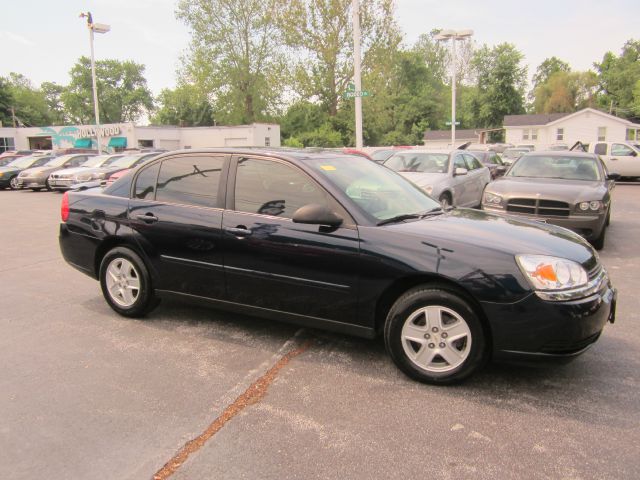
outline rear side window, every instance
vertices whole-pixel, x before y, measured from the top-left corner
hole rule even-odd
[[[140,199],[148,199],[153,200],[155,196],[155,190],[160,164],[158,163],[142,170],[137,177],[136,182],[134,197]]]
[[[629,147],[625,145],[621,144],[613,144],[611,148],[611,155],[614,156],[628,156],[632,155],[633,150]]]
[[[186,156],[171,158],[163,161],[161,165],[157,183],[156,200],[171,203],[209,207],[218,207],[218,192],[222,169],[224,162],[224,157],[208,156]]]
[[[594,149],[595,154],[600,155],[606,155],[607,153],[607,144],[605,143],[599,143],[595,145],[595,151]]]

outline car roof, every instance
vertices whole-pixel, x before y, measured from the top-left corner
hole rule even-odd
[[[580,158],[578,157],[587,158],[596,158],[596,155],[593,153],[587,152],[560,150],[544,150],[540,151],[535,151],[529,152],[522,157],[541,156],[552,156],[573,157]]]
[[[275,147],[271,148],[265,147],[258,147],[254,148],[246,147],[233,148],[229,147],[222,147],[218,148],[206,148],[175,150],[168,152],[158,152],[158,158],[162,158],[178,154],[220,153],[238,155],[253,155],[270,156],[276,158],[286,158],[294,160],[328,159],[337,158],[365,158],[361,156],[328,149],[302,149],[283,147]],[[148,154],[156,152],[148,152]]]

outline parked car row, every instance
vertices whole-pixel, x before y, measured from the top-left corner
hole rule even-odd
[[[36,192],[43,189],[52,190],[66,190],[80,183],[105,180],[117,172],[130,169],[159,154],[161,152],[128,153],[98,155],[94,153],[79,153],[65,154],[58,156],[51,152],[45,153],[36,153],[11,159],[6,165],[0,167],[0,189],[10,188],[14,190],[19,189],[30,189]]]

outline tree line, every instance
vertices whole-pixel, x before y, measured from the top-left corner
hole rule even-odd
[[[199,126],[279,122],[284,145],[337,147],[354,144],[354,101],[343,96],[353,76],[351,11],[351,0],[179,0],[175,16],[188,26],[192,38],[179,67],[176,88],[163,90],[154,99],[144,79],[144,66],[130,61],[106,60],[96,61],[101,119],[103,123],[134,121],[146,114],[152,124]],[[595,107],[640,122],[640,41],[628,40],[619,54],[609,52],[588,71],[573,71],[567,62],[552,56],[540,63],[533,76],[531,88],[527,91],[528,73],[522,52],[508,42],[492,46],[476,44],[468,40],[457,44],[457,128],[501,128],[505,114],[571,112],[587,107]],[[403,35],[393,15],[394,0],[361,0],[362,86],[372,95],[363,99],[364,137],[366,145],[419,144],[426,130],[445,129],[450,118],[451,90],[450,42],[436,42],[437,29],[424,34],[412,45],[403,43]],[[12,123],[14,114],[25,126],[93,122],[93,112],[89,60],[83,56],[72,69],[68,86],[46,82],[37,87],[16,72],[0,80],[0,119],[5,126]]]

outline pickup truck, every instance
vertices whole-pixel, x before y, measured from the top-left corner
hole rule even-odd
[[[588,151],[597,154],[604,162],[610,173],[616,173],[623,177],[633,177],[640,178],[640,144],[632,142],[597,142],[589,145]]]

